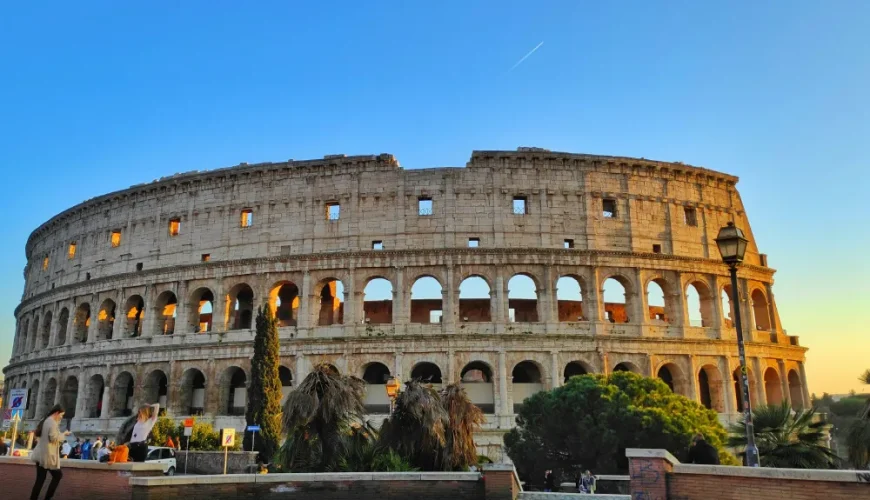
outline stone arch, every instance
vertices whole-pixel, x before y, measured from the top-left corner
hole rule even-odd
[[[571,377],[584,375],[593,373],[594,371],[591,366],[586,363],[582,361],[572,361],[567,363],[563,371],[564,382],[567,383]]]
[[[165,372],[160,369],[154,369],[146,376],[142,387],[143,403],[148,404],[152,404],[159,403],[161,410],[166,408],[168,400],[168,393],[169,381]]]
[[[766,398],[768,405],[778,405],[782,404],[783,399],[782,384],[780,376],[777,370],[772,367],[768,367],[764,372],[764,381]]]
[[[124,311],[125,316],[124,333],[125,337],[140,337],[142,334],[142,328],[145,304],[143,298],[138,295],[131,295],[126,301]]]
[[[155,303],[154,313],[155,317],[155,325],[153,334],[156,336],[163,335],[170,335],[174,333],[176,324],[177,314],[177,297],[173,292],[168,290],[161,293],[158,297]]]
[[[57,324],[57,333],[55,343],[56,346],[61,346],[66,344],[67,328],[69,320],[69,308],[63,307],[58,315]]]
[[[37,415],[40,419],[45,416],[53,405],[57,394],[57,381],[53,376],[47,380],[40,396],[39,403],[37,410]]]
[[[25,412],[25,419],[32,419],[37,418],[37,406],[39,405],[40,387],[39,380],[34,380],[28,392],[28,399]]]
[[[482,361],[472,361],[464,366],[461,372],[460,383],[465,389],[472,402],[482,410],[485,414],[493,414],[495,408],[493,374],[492,368],[486,363]]]
[[[102,409],[102,399],[105,383],[103,376],[99,374],[95,374],[90,377],[86,387],[85,400],[82,408],[84,413],[83,418],[100,418]]]
[[[254,293],[252,288],[246,283],[239,283],[232,287],[226,295],[225,300],[225,307],[224,330],[250,330],[253,326],[254,304]]]
[[[135,382],[133,375],[127,371],[123,371],[116,376],[114,381],[110,415],[113,417],[123,417],[132,415],[134,408],[134,402],[133,398],[134,394]]]
[[[279,369],[279,379],[281,384],[282,390],[282,397],[281,402],[282,408],[293,387],[293,375],[292,370],[280,364]]]
[[[34,316],[30,335],[29,340],[29,346],[28,348],[31,353],[37,350],[39,341],[38,342],[40,321],[40,317],[38,314]]]
[[[246,410],[247,386],[247,376],[245,372],[241,367],[235,366],[229,366],[223,373],[220,383],[220,403],[219,414],[224,415],[244,415]]]
[[[714,313],[713,296],[711,290],[707,284],[700,280],[692,280],[686,285],[685,296],[689,326],[710,328],[714,326]]]
[[[642,372],[641,368],[634,363],[628,361],[624,361],[618,363],[613,367],[612,372],[630,372],[638,374],[641,374]]]
[[[516,364],[512,371],[512,382],[513,412],[518,413],[522,406],[525,399],[543,390],[544,386],[542,376],[542,370],[538,363],[529,360],[525,360]]]
[[[648,281],[646,288],[648,313],[648,317],[650,321],[664,324],[672,322],[673,319],[669,313],[672,308],[670,302],[671,300],[669,296],[670,288],[669,284],[664,278],[656,277]]]
[[[734,386],[736,407],[741,413],[744,409],[742,386],[742,379],[739,365],[732,373],[732,382]],[[749,385],[750,395],[750,399],[753,406],[758,406],[758,401],[759,391],[754,374],[751,369],[747,365],[747,380]]]
[[[789,394],[793,410],[802,410],[804,406],[802,385],[800,377],[794,369],[788,371],[787,379],[789,388]]]
[[[631,309],[632,294],[631,281],[627,278],[619,274],[613,274],[604,278],[601,283],[602,294],[604,305],[603,309],[605,317],[604,320],[611,323],[629,323],[631,319],[628,313]]]
[[[297,326],[298,322],[298,312],[300,301],[300,291],[298,287],[294,282],[287,280],[283,280],[274,284],[270,290],[269,297],[269,305],[272,309],[272,311],[278,321],[279,327],[293,326]]]
[[[412,369],[410,378],[413,380],[419,380],[425,383],[442,384],[442,372],[439,366],[432,362],[424,361],[415,364]]]
[[[111,340],[113,335],[114,321],[115,323],[116,303],[111,299],[105,299],[102,303],[98,313],[97,340]]]
[[[389,324],[393,322],[393,301],[394,285],[390,280],[382,276],[374,276],[365,280],[365,285],[363,288],[363,302],[364,322],[371,324]]]
[[[65,418],[70,420],[76,417],[76,410],[79,387],[79,382],[77,377],[73,376],[69,376],[65,380],[61,397],[61,404],[65,411]]]
[[[188,322],[190,330],[196,333],[211,332],[213,329],[213,318],[215,297],[213,292],[207,287],[199,287],[190,296],[188,307],[189,315]]]
[[[685,374],[679,366],[672,362],[666,362],[660,366],[656,373],[657,378],[661,379],[675,394],[683,395],[691,398],[689,389]]]
[[[176,411],[183,415],[199,416],[204,414],[206,406],[206,377],[201,369],[194,367],[186,369],[182,374],[180,400]]]
[[[753,328],[760,331],[769,331],[771,328],[771,324],[767,298],[764,292],[758,288],[754,288],[751,294],[751,299],[754,323]]]
[[[390,401],[386,392],[386,383],[391,377],[391,373],[389,369],[385,364],[378,362],[372,362],[366,364],[363,368],[362,378],[366,384],[366,392],[364,401],[366,412],[372,414],[388,414],[390,409]]]
[[[44,316],[41,331],[41,336],[40,347],[44,349],[50,347],[50,339],[52,319],[52,315],[51,311],[47,311]]]
[[[491,306],[492,290],[490,283],[484,276],[478,274],[474,274],[464,278],[460,283],[459,288],[459,320],[462,322],[492,322]]]
[[[698,391],[700,402],[703,406],[719,413],[725,413],[724,383],[719,368],[712,364],[706,364],[700,367],[697,375]]]
[[[75,341],[78,343],[86,343],[88,339],[88,332],[91,322],[91,311],[89,303],[82,303],[77,307],[74,319],[74,329]]]
[[[585,310],[585,304],[583,300],[583,295],[585,287],[583,279],[577,275],[563,275],[557,280],[556,291],[558,314],[558,318],[560,322],[568,322],[583,321],[587,319],[588,315]]]
[[[508,280],[508,316],[509,322],[538,322],[540,317],[538,309],[539,302],[538,295],[539,286],[535,277],[529,273],[517,273]]]
[[[341,280],[334,278],[328,278],[321,281],[315,289],[320,301],[320,306],[318,311],[317,326],[327,326],[344,323],[344,286]]]
[[[441,283],[436,277],[429,275],[422,275],[415,279],[411,288],[410,320],[412,323],[427,324],[441,324],[444,309],[443,304],[443,288]]]

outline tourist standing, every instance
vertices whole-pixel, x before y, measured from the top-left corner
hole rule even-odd
[[[60,452],[61,458],[65,459],[69,458],[70,452],[71,454],[72,449],[68,441],[69,440],[64,440],[64,441],[61,447]]]
[[[580,482],[579,489],[580,493],[594,494],[596,483],[595,477],[591,473],[589,470],[586,470],[582,476]]]
[[[89,438],[83,443],[81,447],[81,454],[80,458],[83,460],[89,460],[91,451],[92,445]]]
[[[62,439],[70,432],[60,433],[58,424],[63,417],[65,412],[60,405],[55,405],[37,426],[35,433],[38,437],[38,443],[31,454],[31,459],[36,463],[37,473],[35,482],[30,496],[31,500],[37,500],[45,481],[47,472],[51,474],[52,478],[45,499],[52,499],[62,477],[62,473],[60,469],[59,448]]]
[[[545,492],[553,492],[555,488],[555,477],[551,469],[545,472]]]
[[[103,446],[102,436],[97,436],[95,441],[92,447],[90,456],[91,460],[97,460],[99,452]]]
[[[697,464],[716,465],[720,465],[718,450],[714,447],[705,441],[703,434],[698,433],[693,439],[693,444],[689,451],[688,457],[689,463]]]
[[[144,406],[139,409],[137,420],[133,428],[131,439],[129,445],[129,456],[132,461],[137,462],[144,462],[148,454],[147,440],[150,433],[157,420],[160,407],[158,403],[148,406]]]

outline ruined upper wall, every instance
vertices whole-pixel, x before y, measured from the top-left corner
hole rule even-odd
[[[482,248],[561,248],[569,238],[579,250],[608,250],[650,253],[656,244],[664,254],[718,259],[714,239],[720,227],[733,220],[752,236],[733,176],[691,166],[640,159],[560,153],[525,148],[517,152],[474,151],[466,168],[402,169],[393,155],[328,157],[318,160],[248,165],[176,175],[89,200],[54,217],[32,233],[28,241],[25,297],[64,284],[142,269],[166,268],[200,261],[202,254],[209,254],[212,262],[232,259],[372,249],[372,241],[382,241],[385,249],[425,249],[467,246],[469,238],[479,238]],[[512,205],[515,195],[527,198],[528,214],[513,214]],[[418,214],[418,198],[431,197],[434,208],[432,215]],[[341,204],[340,220],[326,218],[326,203]],[[602,217],[604,199],[615,201],[617,217]],[[242,209],[253,210],[253,227],[239,227]],[[180,219],[181,229],[177,236],[169,235],[169,220]],[[746,258],[749,264],[761,264],[753,243]],[[111,247],[111,232],[121,230],[121,244],[116,248]],[[697,226],[686,224],[686,207],[695,211]],[[68,258],[69,242],[76,241],[76,257]]]

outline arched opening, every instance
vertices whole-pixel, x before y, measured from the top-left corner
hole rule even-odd
[[[17,352],[21,354],[28,352],[28,339],[30,320],[25,320],[21,327],[19,331],[18,341]]]
[[[298,310],[300,301],[299,296],[299,290],[295,283],[288,281],[284,281],[276,284],[270,292],[269,303],[277,320],[280,327],[293,326],[297,326],[298,322]]]
[[[38,418],[44,417],[53,405],[56,397],[57,389],[57,382],[55,378],[50,378],[46,383],[44,388],[40,397],[39,403],[36,414]]]
[[[657,377],[665,383],[669,387],[672,392],[676,393],[674,377],[669,368],[668,365],[664,365],[658,370]]]
[[[142,324],[144,312],[144,301],[142,297],[138,295],[133,295],[127,299],[125,306],[125,314],[124,335],[127,337],[140,337],[142,334]]]
[[[532,278],[523,274],[516,274],[508,281],[508,292],[509,322],[539,322],[537,292],[537,286]]]
[[[787,377],[789,388],[789,394],[793,410],[802,410],[804,406],[802,386],[800,378],[798,374],[795,370],[790,370]]]
[[[364,289],[364,318],[365,323],[374,324],[387,324],[392,323],[393,319],[392,303],[393,291],[392,284],[387,280],[383,278],[374,278],[369,280]]]
[[[753,314],[755,322],[755,330],[766,331],[771,330],[771,325],[767,300],[763,292],[759,289],[754,289],[751,295]]]
[[[733,302],[731,299],[731,287],[727,285],[721,289],[720,299],[722,304],[723,324],[725,328],[735,328]]]
[[[182,374],[181,397],[181,401],[179,407],[180,414],[195,416],[201,415],[205,412],[206,384],[206,380],[203,372],[196,368],[189,368]]]
[[[40,384],[38,380],[35,380],[28,392],[28,399],[25,412],[25,419],[32,419],[37,418],[37,407],[39,404],[40,388]]]
[[[577,277],[571,276],[563,276],[558,279],[556,292],[559,322],[569,322],[582,321],[586,319],[586,315],[583,310],[582,291],[582,286],[580,281]]]
[[[85,413],[85,418],[100,418],[102,409],[102,399],[104,388],[104,378],[100,375],[94,375],[89,379],[86,391],[86,399],[83,406],[83,409]]]
[[[569,379],[575,376],[579,376],[584,375],[591,373],[591,370],[581,362],[576,361],[572,361],[567,364],[563,372],[564,382],[567,383]]]
[[[440,368],[435,364],[428,362],[421,362],[414,366],[411,372],[411,380],[418,380],[424,383],[437,384],[442,384],[442,376]]]
[[[155,326],[154,335],[170,335],[174,333],[177,311],[177,299],[174,293],[170,291],[165,291],[157,297],[155,309]]]
[[[334,279],[328,279],[323,284],[320,291],[320,307],[318,317],[318,326],[327,326],[335,324],[343,324],[344,300],[344,287],[341,281]]]
[[[236,285],[227,293],[225,303],[225,311],[224,326],[226,330],[251,330],[253,322],[254,300],[254,294],[252,288],[248,285],[243,283]]]
[[[686,301],[688,312],[689,325],[695,327],[714,327],[713,314],[713,299],[709,288],[703,282],[697,281],[693,281],[687,286],[686,293]]]
[[[48,348],[50,343],[50,338],[52,318],[52,312],[46,312],[43,321],[41,332],[41,337],[40,348]]]
[[[57,325],[57,332],[55,344],[57,346],[61,346],[66,344],[67,328],[69,320],[69,310],[65,307],[61,309],[61,310],[58,316]]]
[[[65,411],[65,419],[70,420],[76,417],[76,409],[79,386],[78,380],[75,376],[70,376],[65,381],[61,399],[62,403],[61,403]]]
[[[166,407],[168,392],[168,379],[163,370],[152,370],[146,378],[143,388],[144,404],[150,404],[159,403],[162,413]]]
[[[245,415],[247,391],[246,386],[247,380],[245,372],[241,368],[233,366],[228,368],[224,373],[221,382],[221,406],[220,410],[222,415],[234,415],[238,416]]]
[[[116,306],[115,302],[110,299],[106,299],[101,306],[98,315],[98,325],[97,340],[112,340],[113,332],[115,318]]]
[[[74,337],[77,343],[85,343],[88,339],[88,332],[91,322],[91,313],[89,303],[84,303],[78,306],[74,319]]]
[[[642,373],[639,367],[633,363],[629,362],[621,362],[614,366],[612,372],[630,372],[638,374]]]
[[[40,318],[37,314],[34,319],[30,336],[30,341],[29,350],[32,352],[37,350],[39,342],[39,334]]]
[[[647,285],[648,317],[654,323],[667,324],[670,320],[667,314],[666,297],[664,290],[667,284],[661,279],[655,279],[650,281]]]
[[[603,284],[603,293],[605,321],[612,323],[627,323],[631,320],[628,315],[627,290],[622,278],[611,277],[605,280]]]
[[[389,368],[383,364],[378,362],[373,362],[366,365],[364,371],[362,378],[366,383],[366,392],[364,401],[366,412],[372,414],[389,414],[390,402],[386,392],[386,382],[392,377]]]
[[[764,372],[765,393],[768,405],[781,405],[783,400],[782,383],[779,374],[774,368],[770,367]]]
[[[282,388],[282,397],[281,402],[282,408],[287,398],[292,390],[293,378],[291,370],[284,366],[279,366],[279,378]]]
[[[713,365],[706,365],[701,367],[698,373],[698,390],[701,404],[705,407],[720,413],[724,413],[724,395],[722,378],[718,368]]]
[[[461,282],[459,288],[459,320],[462,322],[491,322],[491,290],[487,281],[483,278],[479,276],[470,276]]]
[[[477,360],[466,365],[461,372],[461,385],[463,386],[471,401],[485,413],[490,414],[494,413],[494,389],[492,381],[492,370],[484,363]]]
[[[513,412],[518,413],[521,408],[525,399],[544,389],[540,369],[536,363],[529,361],[522,361],[516,365],[512,371],[512,382]]]
[[[207,288],[200,288],[191,293],[189,305],[189,323],[190,329],[195,333],[212,332],[213,323],[214,294]]]
[[[413,323],[424,324],[441,324],[443,315],[443,296],[442,287],[439,281],[432,277],[428,276],[417,278],[411,289],[411,315],[410,320]]]
[[[687,379],[682,369],[674,363],[666,363],[660,367],[657,374],[658,378],[664,381],[674,393],[692,398]]]
[[[133,377],[130,373],[125,371],[120,373],[115,379],[113,388],[113,392],[111,406],[111,417],[124,417],[132,415],[134,407],[133,394],[134,396],[134,381]]]

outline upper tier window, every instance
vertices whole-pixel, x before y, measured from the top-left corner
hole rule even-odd
[[[170,236],[175,236],[179,235],[181,222],[179,218],[173,218],[175,219],[170,219],[169,224],[169,232]]]
[[[684,210],[685,217],[685,221],[686,225],[694,227],[698,225],[696,209],[691,207],[685,207]]]
[[[617,207],[616,200],[607,198],[602,200],[602,216],[605,218],[617,218]]]
[[[327,219],[332,221],[340,219],[340,215],[341,209],[339,202],[331,202],[326,204],[326,215]]]
[[[516,215],[525,215],[529,213],[528,208],[528,200],[526,196],[513,196],[513,213]]]
[[[111,246],[112,248],[116,248],[120,246],[121,242],[121,231],[119,230],[114,230],[116,231],[112,231],[110,238]]]
[[[76,242],[70,242],[68,250],[68,256],[69,260],[74,258],[76,254],[77,246]]]
[[[253,226],[253,213],[252,209],[242,209],[241,214],[240,227],[245,228]]]
[[[418,199],[418,215],[423,216],[428,216],[433,215],[433,200],[428,197],[422,197]]]

